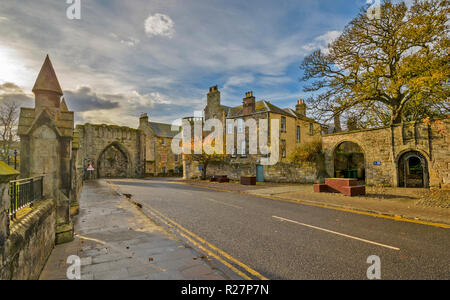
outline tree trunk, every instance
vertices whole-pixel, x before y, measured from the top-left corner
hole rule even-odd
[[[202,180],[206,180],[207,178],[207,164],[204,164],[202,170],[202,176],[201,178]]]
[[[401,110],[398,108],[393,108],[391,112],[391,125],[400,124],[402,121],[402,117]]]

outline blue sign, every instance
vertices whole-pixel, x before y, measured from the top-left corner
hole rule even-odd
[[[376,166],[380,166],[383,164],[379,161],[375,161],[374,164]]]

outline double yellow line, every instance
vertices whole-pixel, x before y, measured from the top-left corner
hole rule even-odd
[[[182,237],[186,239],[196,247],[207,254],[209,256],[214,258],[221,263],[246,280],[270,280],[247,265],[243,263],[217,247],[208,242],[196,234],[190,231],[181,225],[150,206],[140,203],[132,202],[143,210],[145,209],[155,219],[165,224],[169,227],[175,229]],[[114,183],[110,182],[109,183],[120,195],[120,193]]]

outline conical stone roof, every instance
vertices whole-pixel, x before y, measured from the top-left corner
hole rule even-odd
[[[49,92],[54,92],[60,95],[63,95],[63,93],[59,83],[55,72],[49,57],[47,54],[47,56],[37,78],[37,79],[32,91],[36,94],[36,92],[42,91]]]

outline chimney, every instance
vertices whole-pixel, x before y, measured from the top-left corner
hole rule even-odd
[[[139,126],[141,129],[143,125],[147,125],[149,121],[149,119],[147,113],[143,113],[140,117],[139,122]]]
[[[207,95],[207,106],[220,106],[220,90],[219,92],[218,87],[217,85],[209,88],[209,92]]]
[[[296,112],[301,115],[306,116],[307,107],[305,101],[303,100],[298,100],[297,103],[296,108]]]
[[[254,113],[255,111],[255,97],[253,96],[253,92],[247,92],[244,99],[243,100],[243,115],[249,115]]]

